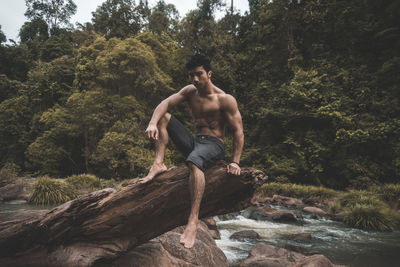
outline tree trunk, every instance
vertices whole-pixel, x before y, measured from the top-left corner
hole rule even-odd
[[[55,208],[38,218],[28,218],[0,223],[0,266],[22,266],[28,264],[32,266],[92,266],[101,260],[115,258],[132,248],[158,236],[178,226],[186,223],[190,210],[190,199],[188,187],[189,169],[185,166],[180,166],[158,176],[148,184],[140,184],[134,182],[118,191],[111,189],[106,189],[89,194],[68,202]],[[206,171],[206,186],[200,211],[200,217],[206,217],[218,215],[240,210],[248,206],[255,189],[265,181],[266,177],[261,171],[251,168],[243,168],[240,176],[226,174],[226,163],[221,161]]]

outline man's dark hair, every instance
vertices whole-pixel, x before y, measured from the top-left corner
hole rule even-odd
[[[207,72],[209,72],[211,69],[211,65],[210,61],[206,56],[199,54],[194,54],[189,60],[186,65],[186,69],[189,70],[190,70],[196,67],[202,66],[205,70]]]

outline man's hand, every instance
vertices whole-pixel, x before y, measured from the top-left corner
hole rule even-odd
[[[157,126],[152,124],[149,124],[145,132],[145,133],[147,137],[147,138],[151,139],[158,140],[159,132]]]
[[[235,175],[240,175],[241,168],[240,167],[237,163],[231,162],[233,163],[228,164],[227,167],[227,172]]]

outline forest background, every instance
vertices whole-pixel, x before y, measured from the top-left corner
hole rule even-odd
[[[153,144],[145,139],[144,132],[153,110],[160,101],[188,83],[185,64],[190,55],[200,52],[209,56],[212,60],[214,84],[236,97],[244,120],[245,144],[241,165],[263,169],[272,181],[322,185],[338,189],[349,187],[363,188],[376,184],[398,182],[400,177],[400,24],[400,2],[393,0],[293,0],[249,0],[249,11],[242,15],[229,7],[224,7],[220,0],[198,0],[196,9],[181,18],[175,7],[161,0],[151,7],[146,1],[122,0],[106,0],[92,14],[92,22],[74,27],[68,22],[77,9],[72,0],[27,0],[26,21],[20,30],[20,43],[6,44],[6,35],[0,30],[0,172],[34,176],[46,174],[55,177],[65,177],[73,174],[90,173],[106,179],[121,179],[143,176],[151,165],[153,157]],[[193,129],[188,109],[182,105],[171,112]],[[172,146],[165,155],[168,166],[182,164],[183,160]],[[214,15],[217,9],[224,9],[226,14],[216,21]],[[231,135],[226,140],[229,161],[231,150]]]

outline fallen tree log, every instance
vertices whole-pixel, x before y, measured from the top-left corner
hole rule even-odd
[[[118,191],[111,189],[106,189],[88,194],[63,204],[36,218],[32,217],[0,223],[0,266],[34,266],[93,266],[105,259],[115,258],[132,248],[160,235],[178,226],[185,224],[190,211],[190,197],[188,187],[189,169],[185,166],[181,166],[161,174],[148,184],[141,184],[134,182]],[[221,161],[206,171],[206,186],[200,211],[200,217],[208,217],[240,210],[250,205],[250,201],[255,189],[266,181],[266,176],[261,171],[251,168],[243,168],[240,176],[229,175],[226,171],[226,163]]]

